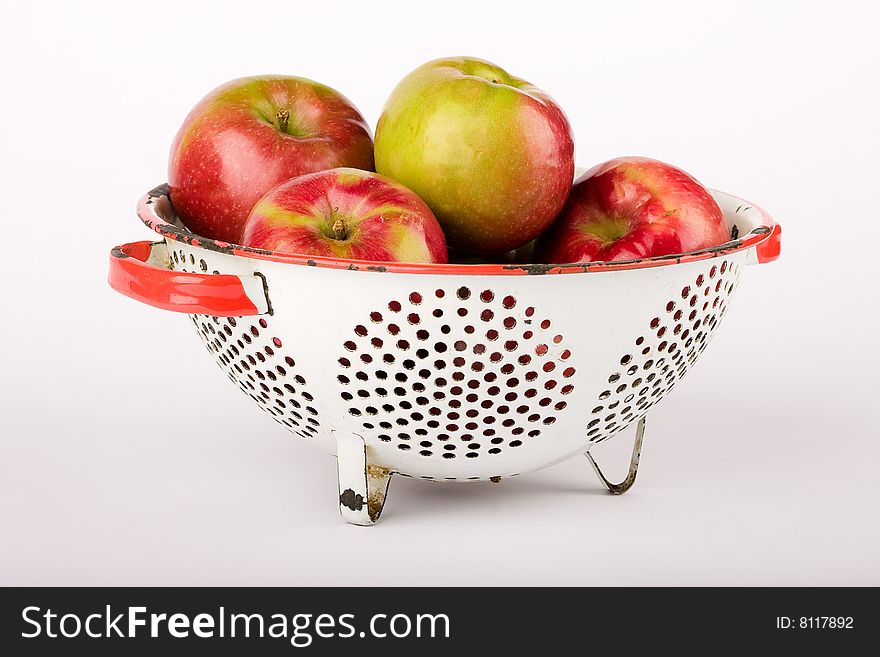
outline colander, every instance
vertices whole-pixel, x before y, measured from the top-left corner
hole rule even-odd
[[[625,493],[635,480],[647,414],[692,367],[719,325],[746,264],[775,260],[780,251],[780,227],[753,203],[714,191],[732,234],[729,243],[687,254],[619,262],[564,265],[438,265],[358,262],[269,252],[203,238],[188,231],[176,217],[164,184],[145,195],[138,205],[139,217],[164,239],[126,244],[111,250],[109,282],[119,292],[149,305],[188,314],[207,350],[234,385],[292,434],[338,456],[339,509],[347,522],[370,526],[380,517],[391,474],[440,481],[495,481],[521,475],[584,452],[611,493]],[[590,455],[590,448],[623,432],[636,424],[636,436],[628,476],[618,485],[608,481]]]

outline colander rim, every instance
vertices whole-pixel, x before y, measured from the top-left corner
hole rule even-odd
[[[685,253],[611,262],[569,263],[563,264],[468,264],[379,262],[285,253],[255,248],[200,236],[181,225],[167,221],[161,214],[172,209],[169,186],[164,183],[147,192],[138,202],[137,213],[143,223],[162,237],[223,254],[296,265],[360,271],[442,275],[483,275],[496,276],[554,274],[569,274],[642,269],[688,263],[724,256],[755,247],[770,238],[777,224],[763,208],[742,198],[715,190],[709,190],[714,194],[722,194],[758,211],[761,216],[761,223],[744,236],[740,236],[720,245]]]

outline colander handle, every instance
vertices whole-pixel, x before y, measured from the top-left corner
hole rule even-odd
[[[769,236],[758,244],[754,251],[754,263],[762,264],[774,261],[779,258],[781,251],[781,235],[782,229],[780,224],[774,222]]]
[[[264,280],[259,274],[245,275],[194,273],[174,271],[167,266],[170,261],[166,243],[142,241],[120,245],[111,249],[108,281],[111,287],[118,292],[143,303],[167,310],[192,314],[204,314],[222,317],[254,316],[268,313],[270,309]]]

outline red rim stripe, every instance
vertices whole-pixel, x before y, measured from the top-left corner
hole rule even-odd
[[[564,274],[641,269],[698,261],[730,254],[757,246],[758,262],[768,262],[778,257],[780,248],[780,228],[762,208],[750,202],[734,197],[762,213],[762,225],[745,235],[718,246],[687,253],[625,261],[563,264],[481,264],[477,265],[380,262],[358,261],[336,258],[299,255],[256,249],[202,237],[165,220],[161,214],[172,211],[167,185],[161,185],[142,197],[138,204],[138,215],[147,226],[165,238],[226,254],[289,264],[351,270],[415,274],[472,275],[513,275]]]

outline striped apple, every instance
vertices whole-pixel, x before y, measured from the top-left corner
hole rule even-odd
[[[414,193],[402,185],[377,174],[350,168],[338,168],[294,178],[272,189],[256,204],[246,222],[242,239],[243,245],[279,252],[365,261],[422,263],[447,263],[447,251],[443,232],[430,208]]]
[[[536,244],[537,262],[564,263],[625,260],[678,254],[719,245],[728,241],[730,237],[721,209],[706,188],[686,172],[674,166],[645,157],[623,157],[600,164],[585,173],[575,182],[567,202],[558,219]]]
[[[203,236],[235,243],[239,242],[245,220],[256,202],[274,186],[292,177],[341,166],[373,170],[373,146],[370,131],[361,114],[344,96],[327,86],[302,78],[286,76],[264,76],[238,79],[223,85],[206,96],[189,114],[174,140],[169,163],[170,198],[178,214],[190,230]]]

